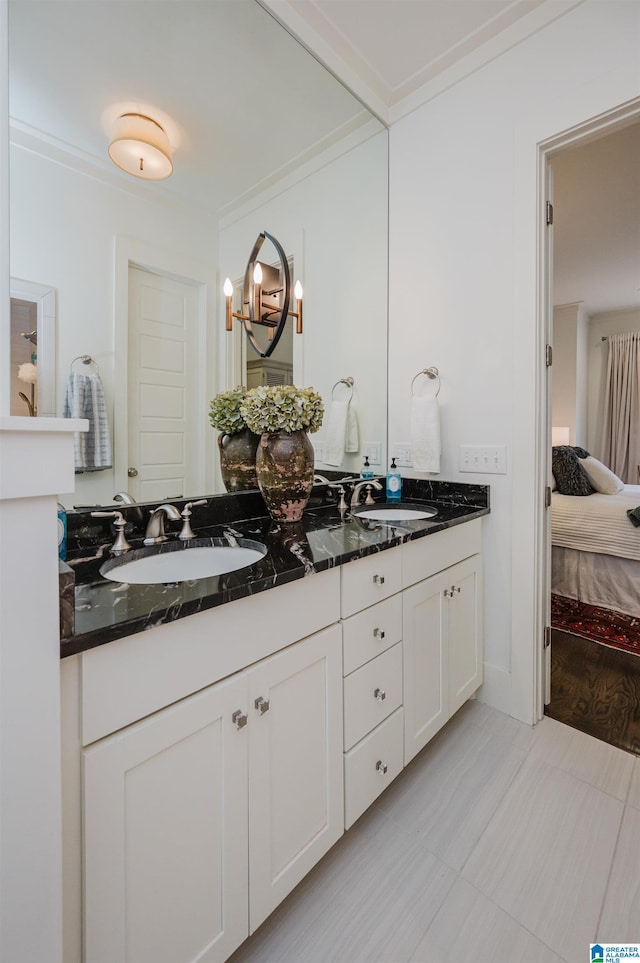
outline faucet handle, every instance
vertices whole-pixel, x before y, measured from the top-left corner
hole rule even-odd
[[[91,517],[114,517],[113,525],[116,531],[116,538],[110,551],[114,555],[120,555],[131,549],[131,545],[127,542],[124,533],[126,522],[121,511],[97,511],[91,513]]]
[[[192,513],[191,508],[202,505],[207,504],[207,499],[204,498],[199,500],[191,502],[187,502],[182,510],[181,515],[183,522],[182,528],[178,536],[179,540],[190,540],[195,537],[190,524],[190,518]]]

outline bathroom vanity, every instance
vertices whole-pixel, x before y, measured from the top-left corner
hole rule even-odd
[[[432,519],[390,524],[343,519],[330,506],[308,510],[301,525],[272,529],[265,517],[233,521],[233,533],[261,539],[268,549],[260,576],[251,570],[204,580],[209,586],[166,586],[164,608],[159,603],[164,586],[125,586],[94,577],[76,586],[76,635],[69,640],[62,663],[65,890],[65,962],[76,963],[223,961],[253,932],[482,682],[481,517],[489,512],[487,488],[433,483],[410,491],[411,500],[426,495],[439,512]]]

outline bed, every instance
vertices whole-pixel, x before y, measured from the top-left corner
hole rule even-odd
[[[616,494],[595,493],[581,497],[552,492],[552,592],[558,595],[640,617],[640,527],[635,527],[627,515],[627,510],[640,507],[640,485],[626,485]]]

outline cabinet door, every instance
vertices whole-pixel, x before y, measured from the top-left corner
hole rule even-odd
[[[404,759],[405,765],[422,749],[449,718],[448,704],[446,626],[448,599],[443,593],[450,588],[451,579],[445,572],[422,581],[403,592],[404,691],[404,712],[405,728]]]
[[[237,710],[247,711],[246,673],[214,686],[92,746],[83,752],[85,867],[85,931],[86,963],[171,963],[225,960],[247,935],[247,728],[238,729],[231,716]]]
[[[453,715],[474,693],[482,683],[482,675],[483,663],[482,659],[481,574],[481,559],[477,555],[449,569],[451,594],[449,598],[448,633],[449,669],[449,714]]]
[[[249,793],[250,905],[250,931],[254,930],[339,838],[343,830],[343,807],[341,630],[335,625],[302,641],[256,665],[249,673],[250,725]]]

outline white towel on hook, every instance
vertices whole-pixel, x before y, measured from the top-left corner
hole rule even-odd
[[[70,372],[67,382],[62,416],[70,418],[81,418],[89,420],[89,428],[87,432],[75,432],[74,439],[75,472],[79,473],[104,470],[112,467],[111,443],[102,384],[99,374],[95,373],[86,374]]]
[[[330,404],[328,412],[327,427],[324,445],[324,456],[323,463],[332,466],[338,467],[342,465],[345,452],[357,452],[359,448],[357,417],[355,409],[350,400],[346,401],[333,400]]]
[[[413,395],[411,405],[411,433],[412,461],[414,470],[436,473],[440,473],[440,463],[441,445],[439,408],[436,396],[417,396]]]

